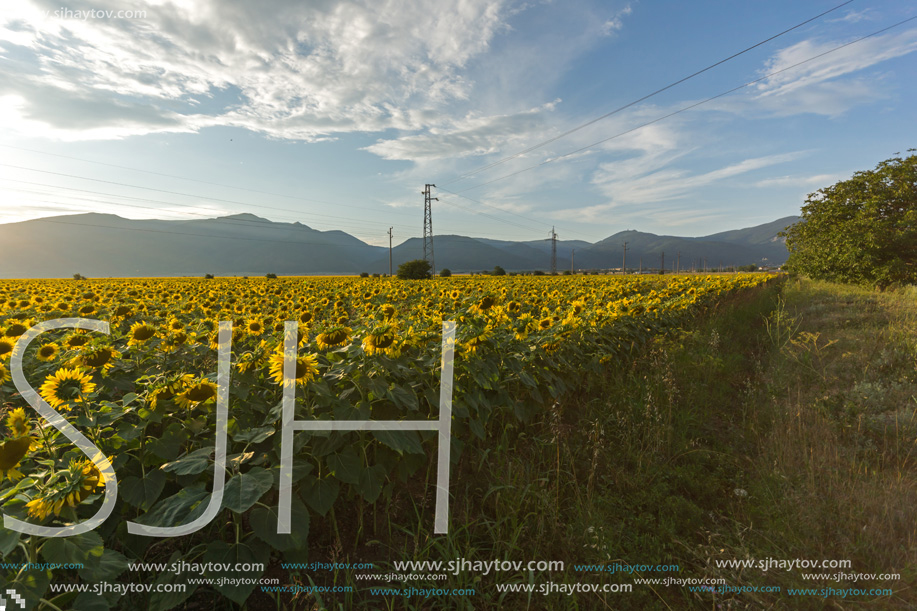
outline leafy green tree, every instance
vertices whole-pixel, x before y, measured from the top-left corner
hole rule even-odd
[[[496,265],[491,273],[491,274],[495,276],[501,276],[506,275],[506,273],[505,269],[498,265],[497,266]]]
[[[809,195],[802,210],[802,220],[783,232],[790,255],[784,269],[804,274],[813,278],[885,288],[897,284],[917,282],[917,154],[905,158],[895,157],[882,162],[873,170],[857,172],[849,179]]]
[[[440,271],[439,276],[442,277],[451,277],[452,273],[448,268],[444,268]]]
[[[423,259],[416,259],[399,265],[397,273],[397,277],[401,279],[425,279],[431,277],[431,267],[429,262]]]

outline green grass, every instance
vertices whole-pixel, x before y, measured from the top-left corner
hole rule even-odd
[[[734,295],[684,328],[634,350],[630,358],[609,365],[603,375],[582,380],[575,392],[541,410],[537,418],[522,425],[508,420],[492,422],[486,441],[468,439],[452,477],[451,527],[448,537],[432,534],[433,478],[395,490],[380,519],[366,507],[312,526],[327,534],[315,541],[310,559],[360,562],[370,559],[407,560],[565,560],[564,572],[449,575],[445,581],[407,583],[414,587],[475,588],[476,596],[390,599],[369,596],[367,583],[344,571],[333,583],[352,585],[358,592],[341,599],[324,597],[327,608],[400,609],[623,609],[914,608],[917,537],[917,495],[914,448],[917,426],[917,293],[913,289],[884,294],[794,279]],[[631,583],[637,575],[576,572],[572,564],[678,564],[681,571],[642,577],[721,578],[730,586],[781,586],[783,593],[701,594],[676,586],[634,584],[633,592],[610,594],[499,594],[496,583]],[[850,559],[849,573],[902,573],[900,582],[804,582],[801,571],[717,568],[716,559]],[[894,596],[833,598],[789,597],[786,588],[892,587]],[[295,609],[323,608],[298,598]],[[394,570],[382,560],[377,573]]]

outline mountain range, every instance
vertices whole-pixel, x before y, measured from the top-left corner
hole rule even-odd
[[[248,213],[199,220],[132,220],[109,214],[87,213],[0,224],[0,278],[39,278],[70,277],[77,273],[90,277],[241,275],[288,275],[388,273],[389,249],[370,245],[342,231],[319,231],[302,224],[274,222]],[[792,216],[758,226],[699,237],[662,236],[636,231],[622,231],[596,243],[574,240],[557,240],[557,270],[621,268],[625,241],[627,269],[658,269],[664,256],[666,269],[682,269],[754,264],[781,265],[788,255],[783,239],[776,234],[800,219]],[[509,271],[550,270],[551,246],[550,239],[516,242],[451,235],[434,236],[434,258],[437,271],[445,267],[456,273],[489,270],[498,265]],[[391,250],[394,268],[404,262],[423,257],[423,238],[411,238]]]

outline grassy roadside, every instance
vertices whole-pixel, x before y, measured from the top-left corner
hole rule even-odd
[[[473,597],[362,598],[360,594],[324,601],[328,608],[443,609],[626,609],[913,608],[917,601],[914,589],[917,512],[913,448],[917,427],[917,295],[912,292],[878,294],[853,288],[791,280],[734,295],[684,328],[635,351],[632,358],[611,365],[604,376],[584,380],[578,392],[555,404],[535,422],[494,427],[485,442],[469,443],[453,476],[453,503],[449,536],[431,533],[432,490],[402,495],[387,522],[410,526],[371,532],[372,542],[360,550],[338,550],[338,560],[355,562],[382,557],[404,560],[565,560],[564,572],[460,572],[444,580],[388,585],[421,588],[475,588]],[[718,560],[850,559],[846,573],[901,573],[900,582],[804,581],[801,569],[720,568]],[[545,584],[630,584],[637,578],[722,578],[727,586],[759,588],[758,592],[716,594],[673,585],[635,584],[628,593],[538,593]],[[893,588],[893,596],[789,596],[787,588]],[[678,570],[615,572],[576,569],[575,565],[614,565],[678,565]],[[344,571],[333,581],[365,592],[369,584]],[[534,593],[499,593],[496,584],[535,584]],[[760,591],[763,586],[782,588],[780,593]],[[378,572],[395,570],[382,561]]]

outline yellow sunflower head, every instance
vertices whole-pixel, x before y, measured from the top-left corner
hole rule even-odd
[[[105,372],[114,366],[114,361],[122,355],[112,347],[107,345],[97,345],[86,349],[75,359],[81,367],[96,369],[101,369]]]
[[[41,491],[41,496],[27,503],[26,507],[29,515],[42,521],[53,513],[57,517],[65,507],[74,508],[86,499],[95,489],[104,487],[104,479],[97,467],[91,461],[85,460],[72,460],[67,468],[59,473],[58,478],[52,486]]]
[[[184,391],[175,397],[176,404],[185,409],[191,409],[199,405],[215,402],[219,386],[203,377],[186,384]]]
[[[53,408],[69,409],[72,404],[83,402],[85,396],[93,392],[96,387],[89,375],[79,369],[62,368],[52,375],[48,376],[40,388],[39,393],[44,400]]]
[[[153,326],[143,322],[137,322],[130,327],[128,346],[140,345],[152,338],[156,335],[156,328]]]
[[[34,442],[34,438],[29,436],[8,439],[0,445],[0,483],[7,477],[12,481],[14,481],[21,478],[23,474],[16,469],[20,462],[32,447]]]
[[[386,303],[381,306],[379,310],[383,317],[387,320],[389,320],[395,316],[396,312],[396,308],[392,304]]]
[[[65,338],[63,344],[69,349],[79,349],[90,341],[91,338],[84,331],[77,331]]]
[[[389,356],[396,357],[400,354],[400,346],[397,341],[394,329],[391,325],[385,325],[375,329],[364,337],[362,344],[364,350],[367,354],[371,355],[383,353]]]
[[[0,360],[0,385],[6,382],[10,379],[10,375],[8,370],[4,363]]]
[[[0,360],[8,359],[11,355],[13,351],[15,345],[15,341],[5,337],[0,337]]]
[[[39,348],[36,354],[37,359],[44,362],[49,362],[54,360],[60,352],[60,348],[58,344],[51,342],[43,345]]]
[[[319,334],[316,338],[316,343],[320,349],[328,349],[349,344],[351,337],[352,329],[342,325],[336,325]]]
[[[18,408],[11,411],[8,415],[6,421],[7,429],[11,438],[18,438],[28,436],[31,432],[30,421],[26,413],[24,408]]]
[[[304,386],[315,378],[319,373],[317,355],[299,355],[296,359],[295,379],[291,382],[297,384]],[[284,383],[284,351],[281,345],[270,358],[270,365],[269,374],[277,385]]]

